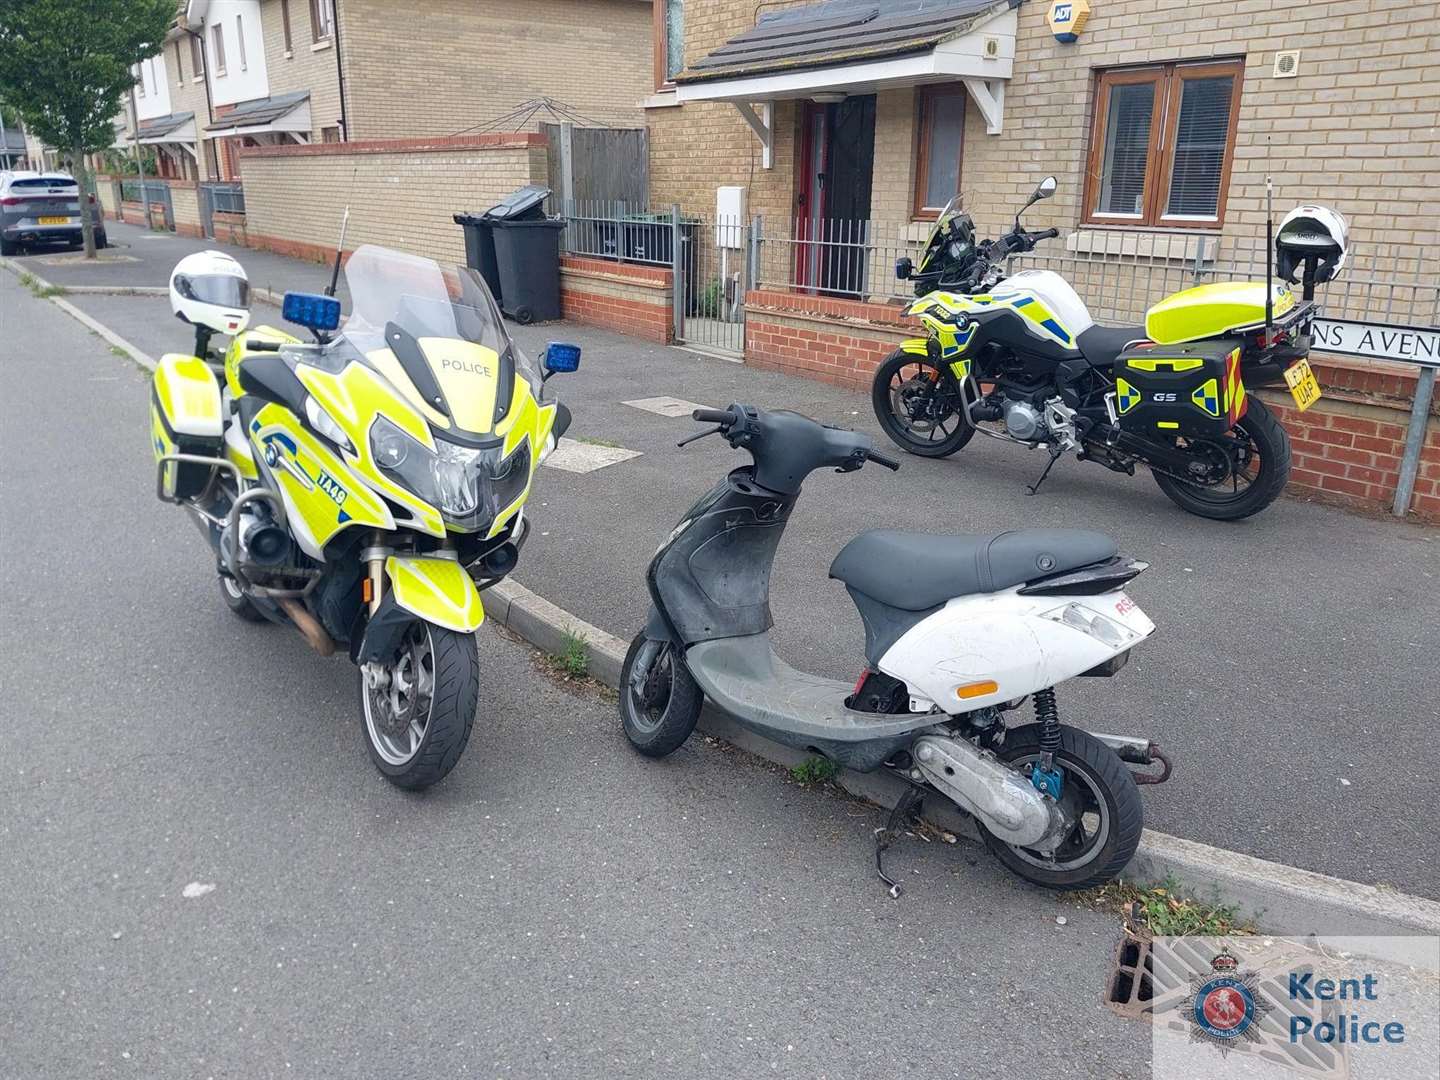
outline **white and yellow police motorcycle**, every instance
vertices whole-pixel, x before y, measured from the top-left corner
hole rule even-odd
[[[1009,273],[1009,261],[1059,234],[1055,228],[1030,233],[1019,223],[999,238],[980,244],[958,196],[942,211],[918,265],[908,258],[897,261],[896,276],[913,282],[917,298],[906,311],[924,323],[926,336],[907,340],[878,367],[872,383],[872,407],[887,437],[911,454],[941,458],[962,449],[976,432],[1049,453],[1049,462],[1030,491],[1033,495],[1055,462],[1067,452],[1130,476],[1143,463],[1169,498],[1188,513],[1217,520],[1239,520],[1265,509],[1280,495],[1289,477],[1291,454],[1288,436],[1272,411],[1247,390],[1268,384],[1288,384],[1301,411],[1322,395],[1307,358],[1316,314],[1315,286],[1335,279],[1346,263],[1349,229],[1343,217],[1327,207],[1300,206],[1285,217],[1275,239],[1276,271],[1283,282],[1304,284],[1298,299],[1287,285],[1258,281],[1211,282],[1180,291],[1150,307],[1143,326],[1099,326],[1073,287],[1054,270],[1030,269]],[[1045,178],[1022,210],[1055,192],[1055,177]]]
[[[213,548],[221,598],[239,618],[292,625],[323,656],[343,648],[360,670],[360,711],[369,752],[378,769],[396,786],[421,790],[451,771],[467,743],[477,709],[480,673],[473,633],[484,619],[481,591],[513,570],[525,533],[524,510],[536,469],[570,421],[564,406],[543,396],[548,375],[578,368],[579,347],[552,343],[538,368],[512,342],[484,281],[472,270],[368,245],[354,252],[344,269],[353,305],[342,329],[334,295],[286,293],[282,317],[314,333],[310,343],[270,326],[250,327],[248,282],[238,262],[214,250],[186,257],[174,268],[170,288],[173,311],[196,330],[194,353],[162,356],[152,381],[151,434],[161,498],[188,510]],[[210,355],[215,335],[232,336],[221,358]]]

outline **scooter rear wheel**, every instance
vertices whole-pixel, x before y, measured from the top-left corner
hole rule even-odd
[[[1077,728],[1061,726],[1061,747],[1052,760],[1063,776],[1062,804],[1068,800],[1076,818],[1075,828],[1051,855],[1014,846],[981,829],[987,847],[1009,870],[1038,886],[1063,891],[1091,888],[1109,882],[1121,872],[1138,847],[1143,827],[1143,804],[1134,778],[1116,753],[1095,737]],[[1040,759],[1040,724],[1031,724],[1009,730],[997,758],[1025,772]]]
[[[619,706],[622,728],[631,745],[641,754],[657,758],[670,754],[686,741],[695,728],[703,703],[703,693],[690,674],[681,655],[672,643],[653,641],[642,632],[632,642],[623,664],[619,682]]]

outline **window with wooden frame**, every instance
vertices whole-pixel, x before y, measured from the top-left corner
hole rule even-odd
[[[173,55],[176,68],[176,82],[177,86],[183,87],[184,79],[184,74],[182,60],[182,54],[179,41],[175,40],[172,44]]]
[[[655,85],[657,89],[673,87],[675,76],[684,68],[684,0],[653,0]]]
[[[237,13],[236,20],[237,45],[240,64],[240,69],[244,71],[248,70],[248,65],[242,16]]]
[[[192,78],[197,81],[203,77],[204,73],[203,40],[197,33],[189,36],[192,64]]]
[[[212,55],[215,75],[220,78],[226,74],[226,62],[224,44],[223,24],[216,24],[212,29]]]
[[[330,0],[309,0],[310,15],[312,31],[312,41],[317,44],[323,41],[327,41],[333,36],[333,24]]]
[[[292,33],[288,0],[280,0],[280,11],[283,31],[284,51],[288,57],[292,52]]]
[[[1085,221],[1094,224],[1203,228],[1218,228],[1222,223],[1233,155],[1243,76],[1242,60],[1102,71],[1097,74],[1094,115],[1087,171]]]
[[[966,91],[962,83],[918,87],[916,91],[915,183],[912,213],[916,219],[935,218],[959,189],[965,118]]]

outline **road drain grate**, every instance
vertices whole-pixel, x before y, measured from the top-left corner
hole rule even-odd
[[[1117,947],[1115,967],[1110,978],[1106,998],[1107,1005],[1119,1015],[1137,1019],[1148,1018],[1152,1011],[1153,981],[1152,939],[1148,931],[1135,932],[1127,925],[1123,936]]]

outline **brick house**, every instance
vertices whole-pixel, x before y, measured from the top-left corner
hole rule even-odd
[[[161,177],[185,181],[241,179],[240,152],[255,147],[454,135],[485,126],[530,99],[552,98],[595,123],[640,126],[639,101],[647,90],[650,67],[650,12],[648,0],[530,0],[522,9],[503,0],[440,0],[409,8],[377,0],[187,0],[159,53],[136,67],[136,105],[140,142],[153,150]],[[128,103],[116,149],[127,149],[134,137]],[[565,61],[577,55],[606,57],[605,67]]]
[[[1390,284],[1390,322],[1435,323],[1440,235],[1440,44],[1429,8],[1392,0],[1313,4],[1302,13],[1278,0],[1245,0],[1229,5],[1179,5],[1151,0],[798,0],[656,0],[653,91],[645,100],[653,202],[713,215],[719,187],[743,186],[748,215],[759,216],[765,242],[746,295],[745,360],[861,388],[878,360],[914,329],[902,324],[892,258],[918,248],[938,208],[959,190],[983,237],[997,234],[1040,179],[1054,173],[1060,193],[1027,213],[1029,228],[1059,227],[1043,264],[1068,273],[1101,322],[1137,322],[1149,303],[1208,274],[1264,273],[1265,175],[1274,173],[1276,215],[1301,202],[1326,202],[1349,217],[1354,257],[1350,284],[1329,294],[1330,305],[1362,307]],[[1322,357],[1327,409],[1284,416],[1296,439],[1296,483],[1331,494],[1378,502],[1392,491],[1415,368]],[[1440,510],[1440,463],[1425,464],[1415,505]],[[827,255],[836,228],[865,252],[838,259]],[[1335,409],[1354,431],[1325,431]],[[1354,438],[1379,440],[1360,453]]]

